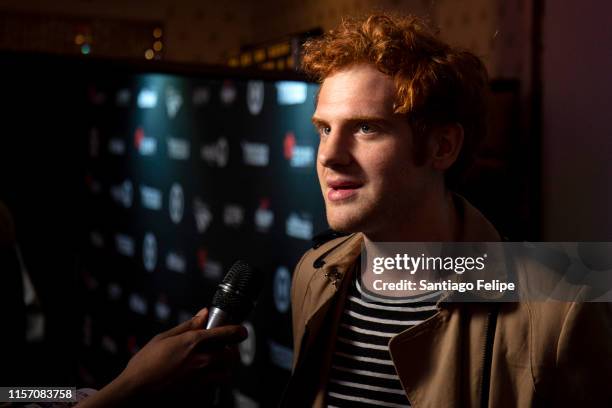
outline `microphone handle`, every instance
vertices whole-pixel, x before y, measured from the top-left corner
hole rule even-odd
[[[208,320],[206,324],[206,329],[209,329],[226,325],[231,323],[231,317],[228,313],[223,310],[216,307],[211,307],[209,314]]]

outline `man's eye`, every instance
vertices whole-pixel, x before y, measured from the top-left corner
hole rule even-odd
[[[374,132],[375,129],[371,126],[368,124],[360,124],[359,129],[362,133],[370,133]]]
[[[319,133],[322,135],[329,135],[330,131],[331,133],[331,128],[327,126],[320,126],[319,129]]]

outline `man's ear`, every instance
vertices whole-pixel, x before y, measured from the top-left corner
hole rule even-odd
[[[432,132],[430,140],[431,142],[430,148],[431,158],[431,162],[434,169],[444,171],[451,167],[458,157],[463,145],[464,137],[464,131],[462,125],[458,123],[440,125],[435,127]]]

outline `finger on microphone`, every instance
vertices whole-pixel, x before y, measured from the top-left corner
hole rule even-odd
[[[202,316],[206,318],[208,317],[208,308],[204,307],[206,308],[203,308],[199,311],[197,312],[195,316]]]
[[[208,319],[209,313],[208,308],[204,308],[199,311],[196,314],[193,319],[194,319],[195,328],[199,329],[204,328]]]
[[[198,316],[194,316],[194,317],[172,328],[153,337],[153,341],[157,341],[173,336],[186,332],[190,330],[197,329],[201,327],[201,323]]]
[[[199,349],[205,349],[207,350],[239,343],[246,339],[248,335],[248,333],[245,327],[237,325],[228,325],[210,329],[198,331],[197,343],[199,343]]]

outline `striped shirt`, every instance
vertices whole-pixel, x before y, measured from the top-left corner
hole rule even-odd
[[[391,337],[426,320],[437,312],[436,303],[442,292],[434,292],[411,298],[383,298],[363,290],[358,279],[359,274],[355,274],[338,331],[327,393],[328,407],[349,407],[354,408],[377,407],[411,407],[403,390],[389,353],[388,343]]]

